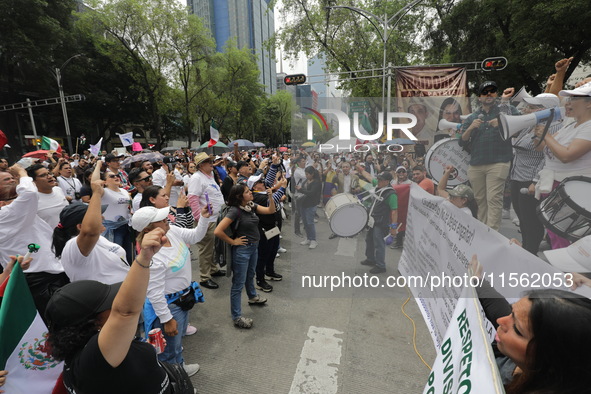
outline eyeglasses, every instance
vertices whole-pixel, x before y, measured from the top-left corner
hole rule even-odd
[[[497,93],[498,90],[495,88],[491,88],[493,89],[486,89],[482,91],[480,95],[483,96],[491,94]]]
[[[35,177],[38,178],[44,178],[51,177],[55,176],[50,172],[46,172],[48,173],[39,174]]]
[[[139,182],[144,181],[148,181],[152,179],[152,176],[150,175],[146,177],[138,180]]]
[[[398,174],[402,173],[406,173],[408,171],[402,170],[397,171]]]

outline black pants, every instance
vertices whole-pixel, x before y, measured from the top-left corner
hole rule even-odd
[[[42,319],[45,321],[45,310],[51,297],[56,290],[71,282],[65,273],[55,274],[44,272],[37,272],[35,273],[25,273],[25,277],[34,300],[37,309]]]
[[[265,273],[274,273],[274,262],[279,246],[280,239],[279,235],[267,240],[264,234],[264,230],[259,227],[260,238],[258,246],[258,256],[256,268],[256,278],[257,282],[265,279]]]
[[[536,209],[539,202],[533,195],[523,194],[519,191],[523,188],[528,188],[532,182],[524,182],[511,180],[511,195],[513,206],[520,223],[520,229],[522,237],[523,248],[535,255],[538,253],[540,244],[544,235],[544,228],[537,215]]]

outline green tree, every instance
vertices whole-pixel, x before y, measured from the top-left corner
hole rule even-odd
[[[431,1],[430,5],[435,11],[428,23],[427,34],[428,45],[427,60],[433,62],[458,62],[482,59],[492,56],[505,56],[510,63],[504,71],[489,73],[481,73],[471,76],[474,82],[485,79],[494,79],[503,86],[514,86],[518,88],[523,84],[534,94],[541,93],[547,77],[554,72],[554,63],[561,58],[574,57],[565,78],[570,76],[578,64],[589,62],[591,58],[591,25],[588,21],[591,17],[591,9],[588,1],[578,0],[559,2],[548,0],[529,1],[525,0],[502,1],[498,0],[447,0],[445,1]]]
[[[264,105],[263,111],[263,116],[260,130],[257,134],[257,139],[266,142],[267,145],[272,147],[287,143],[290,139],[291,125],[295,108],[293,97],[286,91],[278,91],[277,93],[267,98]]]
[[[382,97],[382,87],[383,47],[382,40],[383,28],[375,19],[369,20],[350,10],[344,9],[326,9],[327,6],[346,5],[348,2],[338,2],[331,0],[284,0],[280,11],[284,18],[285,27],[274,36],[274,43],[281,46],[286,57],[297,58],[301,51],[309,58],[324,53],[328,72],[348,72],[341,76],[341,88],[351,91],[352,95],[358,97]],[[420,44],[411,33],[417,30],[423,17],[420,13],[420,7],[415,7],[412,11],[402,18],[397,26],[387,32],[387,62],[391,62],[395,67],[411,64],[419,58],[421,51]],[[408,1],[397,0],[389,1],[367,0],[350,2],[350,5],[366,10],[382,18],[386,15],[390,18],[406,5]],[[358,77],[368,77],[370,73],[357,73],[358,70],[374,69],[376,78],[354,79]]]

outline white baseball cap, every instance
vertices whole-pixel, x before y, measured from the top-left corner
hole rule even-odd
[[[591,96],[591,82],[589,82],[577,88],[570,90],[562,90],[559,92],[559,96]]]
[[[525,97],[523,100],[525,103],[533,105],[540,105],[545,107],[543,108],[552,108],[560,106],[560,102],[559,98],[555,95],[550,93],[543,93],[533,97]]]
[[[169,207],[161,208],[159,209],[155,207],[151,206],[147,206],[139,209],[134,213],[131,219],[131,225],[136,231],[140,232],[144,230],[150,223],[161,221],[168,217],[170,209]]]
[[[591,235],[584,237],[565,248],[544,251],[544,253],[551,265],[565,272],[591,272]]]
[[[247,187],[250,189],[252,189],[255,184],[256,183],[260,181],[261,181],[262,175],[263,174],[258,174],[260,175],[254,175],[249,177],[247,181]]]

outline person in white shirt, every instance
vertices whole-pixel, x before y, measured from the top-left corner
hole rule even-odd
[[[306,156],[302,155],[295,159],[296,166],[292,172],[291,189],[293,191],[292,198],[292,209],[293,215],[294,231],[296,236],[302,237],[300,224],[301,220],[301,214],[298,207],[298,198],[301,197],[301,193],[296,192],[297,187],[302,185],[306,181],[305,170],[307,161]]]
[[[222,205],[224,204],[224,199],[219,186],[215,180],[213,173],[213,165],[212,161],[206,153],[201,152],[193,159],[199,171],[192,175],[188,188],[188,198],[195,220],[208,222],[208,228],[207,233],[203,239],[198,243],[200,272],[200,285],[210,289],[216,289],[220,286],[210,278],[227,274],[224,270],[220,270],[214,260],[214,245],[215,241],[214,230],[216,226],[217,218]],[[206,206],[206,195],[212,207],[212,215],[207,218],[200,218],[201,208]]]
[[[73,176],[73,171],[69,162],[59,162],[58,167],[59,174],[57,177],[57,181],[59,186],[62,190],[66,196],[67,200],[70,202],[76,201],[80,201],[80,191],[82,186],[81,182],[77,178]]]
[[[130,216],[131,198],[128,192],[121,187],[120,176],[114,172],[107,171],[104,175],[105,186],[104,194],[102,198],[103,203],[108,206],[103,215],[104,216],[103,223],[106,229],[103,235],[110,241],[122,246],[126,250],[127,262],[133,259],[131,238],[128,224]]]
[[[51,172],[41,164],[35,164],[27,168],[27,175],[32,178],[38,192],[38,209],[37,213],[52,229],[56,227],[59,221],[59,216],[64,207],[68,206],[68,201],[62,189],[58,186],[55,178]]]
[[[156,228],[162,228],[166,235],[166,240],[159,252],[154,255],[150,264],[150,280],[147,292],[147,301],[144,307],[144,324],[146,332],[154,328],[161,328],[165,337],[167,345],[162,353],[157,356],[160,361],[182,365],[189,375],[195,374],[199,369],[199,364],[184,364],[182,338],[185,334],[188,323],[188,312],[198,300],[203,302],[202,294],[198,284],[191,280],[191,258],[189,246],[203,239],[207,232],[209,223],[205,220],[209,217],[208,207],[204,205],[200,213],[202,218],[195,229],[185,229],[175,226],[170,226],[167,219],[170,207],[158,208],[150,206],[143,207],[134,213],[131,222],[132,226],[138,233],[139,243],[145,234]]]
[[[152,179],[152,175],[147,173],[146,171],[140,168],[135,168],[128,174],[128,178],[131,184],[136,188],[137,192],[132,201],[132,210],[133,212],[137,211],[140,207],[140,203],[142,199],[142,194],[146,188],[153,185]]]
[[[172,185],[169,196],[170,200],[170,206],[176,207],[177,202],[179,195],[184,189],[184,185],[183,178],[180,172],[176,168],[171,172],[173,172],[176,179],[175,180]],[[172,171],[168,168],[168,164],[162,163],[160,168],[152,173],[152,180],[153,184],[158,186],[165,187],[167,182],[167,174]]]
[[[391,181],[392,186],[397,185],[408,184],[412,184],[412,180],[408,179],[408,172],[406,167],[404,166],[398,166],[395,171],[395,174],[392,174],[394,178],[392,182]]]
[[[35,304],[42,318],[44,318],[46,306],[54,291],[68,283],[69,280],[60,261],[52,251],[51,244],[52,230],[46,222],[38,216],[38,193],[33,181],[22,167],[16,165],[10,168],[10,173],[1,173],[8,175],[10,179],[2,179],[0,189],[0,263],[4,268],[12,255],[24,255],[28,250],[28,244],[36,244],[40,246],[38,252],[33,255],[33,260],[25,273]]]
[[[109,241],[100,234],[105,230],[102,221],[102,214],[104,210],[100,202],[106,190],[103,186],[104,182],[100,180],[100,174],[95,170],[91,184],[93,194],[88,205],[77,203],[71,204],[63,210],[60,216],[60,222],[53,232],[53,246],[56,256],[60,257],[66,273],[72,281],[87,280],[94,280],[107,284],[115,284],[124,280],[130,268],[129,262],[126,258],[125,250],[119,245]]]

